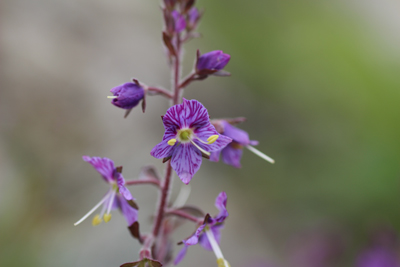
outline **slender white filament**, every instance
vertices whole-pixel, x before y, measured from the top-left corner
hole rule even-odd
[[[107,96],[107,98],[112,99],[118,98],[118,96]]]
[[[111,193],[110,199],[108,204],[107,213],[107,214],[111,214],[110,213],[114,199],[115,198],[116,190],[112,190]]]
[[[255,148],[249,145],[246,146],[246,147],[255,154],[267,161],[273,164],[276,162],[274,160],[263,153]]]
[[[110,193],[109,191],[102,199],[99,203],[98,203],[86,214],[78,221],[75,224],[74,222],[74,226],[76,226],[82,222],[94,212],[99,206],[105,202],[108,197]]]
[[[210,228],[208,227],[207,227],[205,232],[207,236],[213,250],[218,260],[220,258],[224,259],[222,252]]]
[[[202,152],[207,155],[210,156],[211,153],[206,151],[199,146],[192,140],[189,141]]]

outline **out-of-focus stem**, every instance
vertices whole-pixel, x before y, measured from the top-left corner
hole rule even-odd
[[[196,74],[194,71],[193,73],[189,74],[179,86],[179,88],[184,88],[190,84],[193,80]]]
[[[160,181],[156,179],[145,179],[143,180],[134,180],[126,181],[125,184],[128,185],[135,185],[148,184],[152,184],[158,186],[156,187],[160,187]]]
[[[162,88],[154,87],[147,87],[148,93],[153,94],[160,94],[170,99],[173,98],[173,94],[169,91]]]
[[[167,216],[170,215],[174,215],[192,221],[196,223],[201,223],[203,222],[203,218],[200,219],[189,214],[183,211],[179,210],[166,210],[168,211],[164,214]]]

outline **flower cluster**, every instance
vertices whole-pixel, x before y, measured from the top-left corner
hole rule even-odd
[[[181,242],[184,246],[174,260],[177,265],[186,255],[188,247],[198,243],[206,249],[214,251],[219,267],[226,267],[230,266],[220,250],[221,230],[228,215],[226,208],[227,197],[225,192],[220,192],[214,204],[220,212],[215,216],[205,215],[199,208],[184,206],[184,201],[179,201],[177,205],[169,205],[168,201],[172,183],[173,170],[183,183],[188,185],[200,168],[203,158],[218,161],[221,154],[224,162],[238,168],[244,147],[265,159],[273,163],[273,160],[253,147],[259,142],[250,140],[248,134],[232,125],[241,119],[210,120],[207,109],[197,100],[188,100],[182,97],[184,89],[192,82],[203,80],[211,76],[227,76],[231,74],[224,69],[230,60],[230,56],[219,49],[202,54],[197,50],[194,67],[185,78],[181,78],[182,46],[190,40],[200,35],[196,32],[202,13],[195,5],[195,0],[164,0],[162,9],[165,26],[162,33],[162,39],[173,76],[173,85],[171,90],[148,85],[135,79],[111,89],[112,96],[108,96],[114,106],[125,110],[125,118],[140,102],[144,113],[146,106],[146,96],[161,95],[173,103],[162,118],[165,131],[161,142],[154,146],[149,154],[167,164],[161,180],[154,167],[146,167],[139,179],[125,181],[122,175],[122,167],[115,167],[113,161],[107,158],[83,156],[84,160],[92,165],[109,185],[109,189],[100,202],[78,221],[74,225],[78,225],[102,206],[100,213],[94,216],[91,224],[98,225],[103,221],[108,222],[111,218],[111,210],[118,208],[126,219],[130,232],[142,245],[138,260],[126,263],[120,266],[127,267],[161,266],[169,263],[172,258],[172,248],[171,233],[180,225],[183,219],[194,222],[197,226],[195,233]],[[139,230],[138,208],[126,185],[152,184],[156,186],[160,194],[151,232],[142,235]]]

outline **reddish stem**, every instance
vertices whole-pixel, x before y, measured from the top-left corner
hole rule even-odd
[[[161,193],[160,202],[158,209],[158,211],[153,230],[153,236],[156,238],[158,236],[163,218],[164,217],[165,209],[167,204],[167,200],[169,191],[170,183],[171,179],[172,169],[170,162],[168,160],[166,169],[165,174],[164,184],[163,184]]]
[[[173,215],[187,219],[196,223],[202,223],[203,221],[203,219],[200,219],[189,214],[183,211],[179,210],[168,210],[165,214],[166,216],[171,215]]]
[[[160,94],[170,99],[174,97],[173,96],[172,93],[165,89],[156,87],[147,87],[148,92],[154,94]]]
[[[190,84],[194,79],[194,78],[196,75],[196,73],[194,72],[192,73],[186,77],[184,81],[179,85],[179,88],[184,88]]]
[[[146,179],[142,180],[134,180],[126,181],[125,185],[135,185],[148,184],[152,184],[158,186],[156,187],[160,187],[160,181],[156,179]]]

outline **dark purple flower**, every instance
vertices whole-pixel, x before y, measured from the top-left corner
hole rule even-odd
[[[225,54],[220,50],[215,50],[217,51],[212,51],[204,54],[199,57],[197,61],[196,68],[197,72],[200,73],[206,71],[218,71],[223,69],[228,63],[230,59],[230,55],[229,54]]]
[[[186,22],[184,16],[183,16],[177,11],[175,10],[171,12],[171,14],[174,20],[175,24],[175,31],[176,33],[180,33],[182,31],[186,28]]]
[[[205,249],[214,251],[217,258],[217,262],[222,262],[223,266],[229,267],[226,260],[225,260],[219,247],[221,236],[220,230],[223,229],[223,223],[228,216],[229,215],[226,209],[227,200],[227,196],[225,192],[221,192],[216,199],[215,204],[219,211],[219,214],[213,217],[207,215],[204,223],[198,227],[194,234],[187,239],[182,241],[184,246],[175,259],[174,264],[176,265],[185,257],[188,247],[199,243]]]
[[[199,170],[202,160],[202,156],[208,157],[211,152],[220,150],[232,141],[232,139],[223,135],[218,134],[214,127],[210,122],[207,110],[201,103],[196,100],[189,100],[183,99],[183,103],[170,107],[163,118],[163,122],[165,130],[163,141],[154,147],[151,152],[152,156],[159,159],[166,158],[171,158],[171,165],[179,177],[185,184],[189,183],[195,173]]]
[[[219,124],[215,126],[220,129],[221,133],[233,139],[233,141],[221,150],[217,151],[211,153],[210,160],[218,163],[221,152],[224,163],[228,164],[237,168],[241,167],[240,161],[242,156],[244,146],[254,153],[264,159],[274,164],[274,160],[264,154],[251,146],[253,145],[257,145],[259,141],[251,140],[249,138],[248,133],[231,125],[231,124],[224,120],[217,120],[212,123]]]
[[[98,204],[93,208],[77,222],[74,224],[77,225],[83,221],[102,205],[103,207],[100,214],[96,215],[93,219],[92,224],[97,225],[102,222],[103,218],[106,223],[112,218],[110,213],[111,209],[119,208],[123,214],[128,224],[131,225],[137,220],[137,211],[130,202],[134,200],[129,190],[125,186],[125,181],[121,173],[121,167],[115,167],[113,161],[107,158],[83,156],[83,160],[90,163],[102,176],[105,181],[110,185],[110,188],[106,194]]]
[[[110,90],[111,94],[112,92],[114,94],[108,98],[112,98],[112,104],[118,107],[125,109],[131,109],[136,106],[137,106],[140,101],[144,98],[144,88],[139,85],[135,83],[127,83],[120,85]]]

